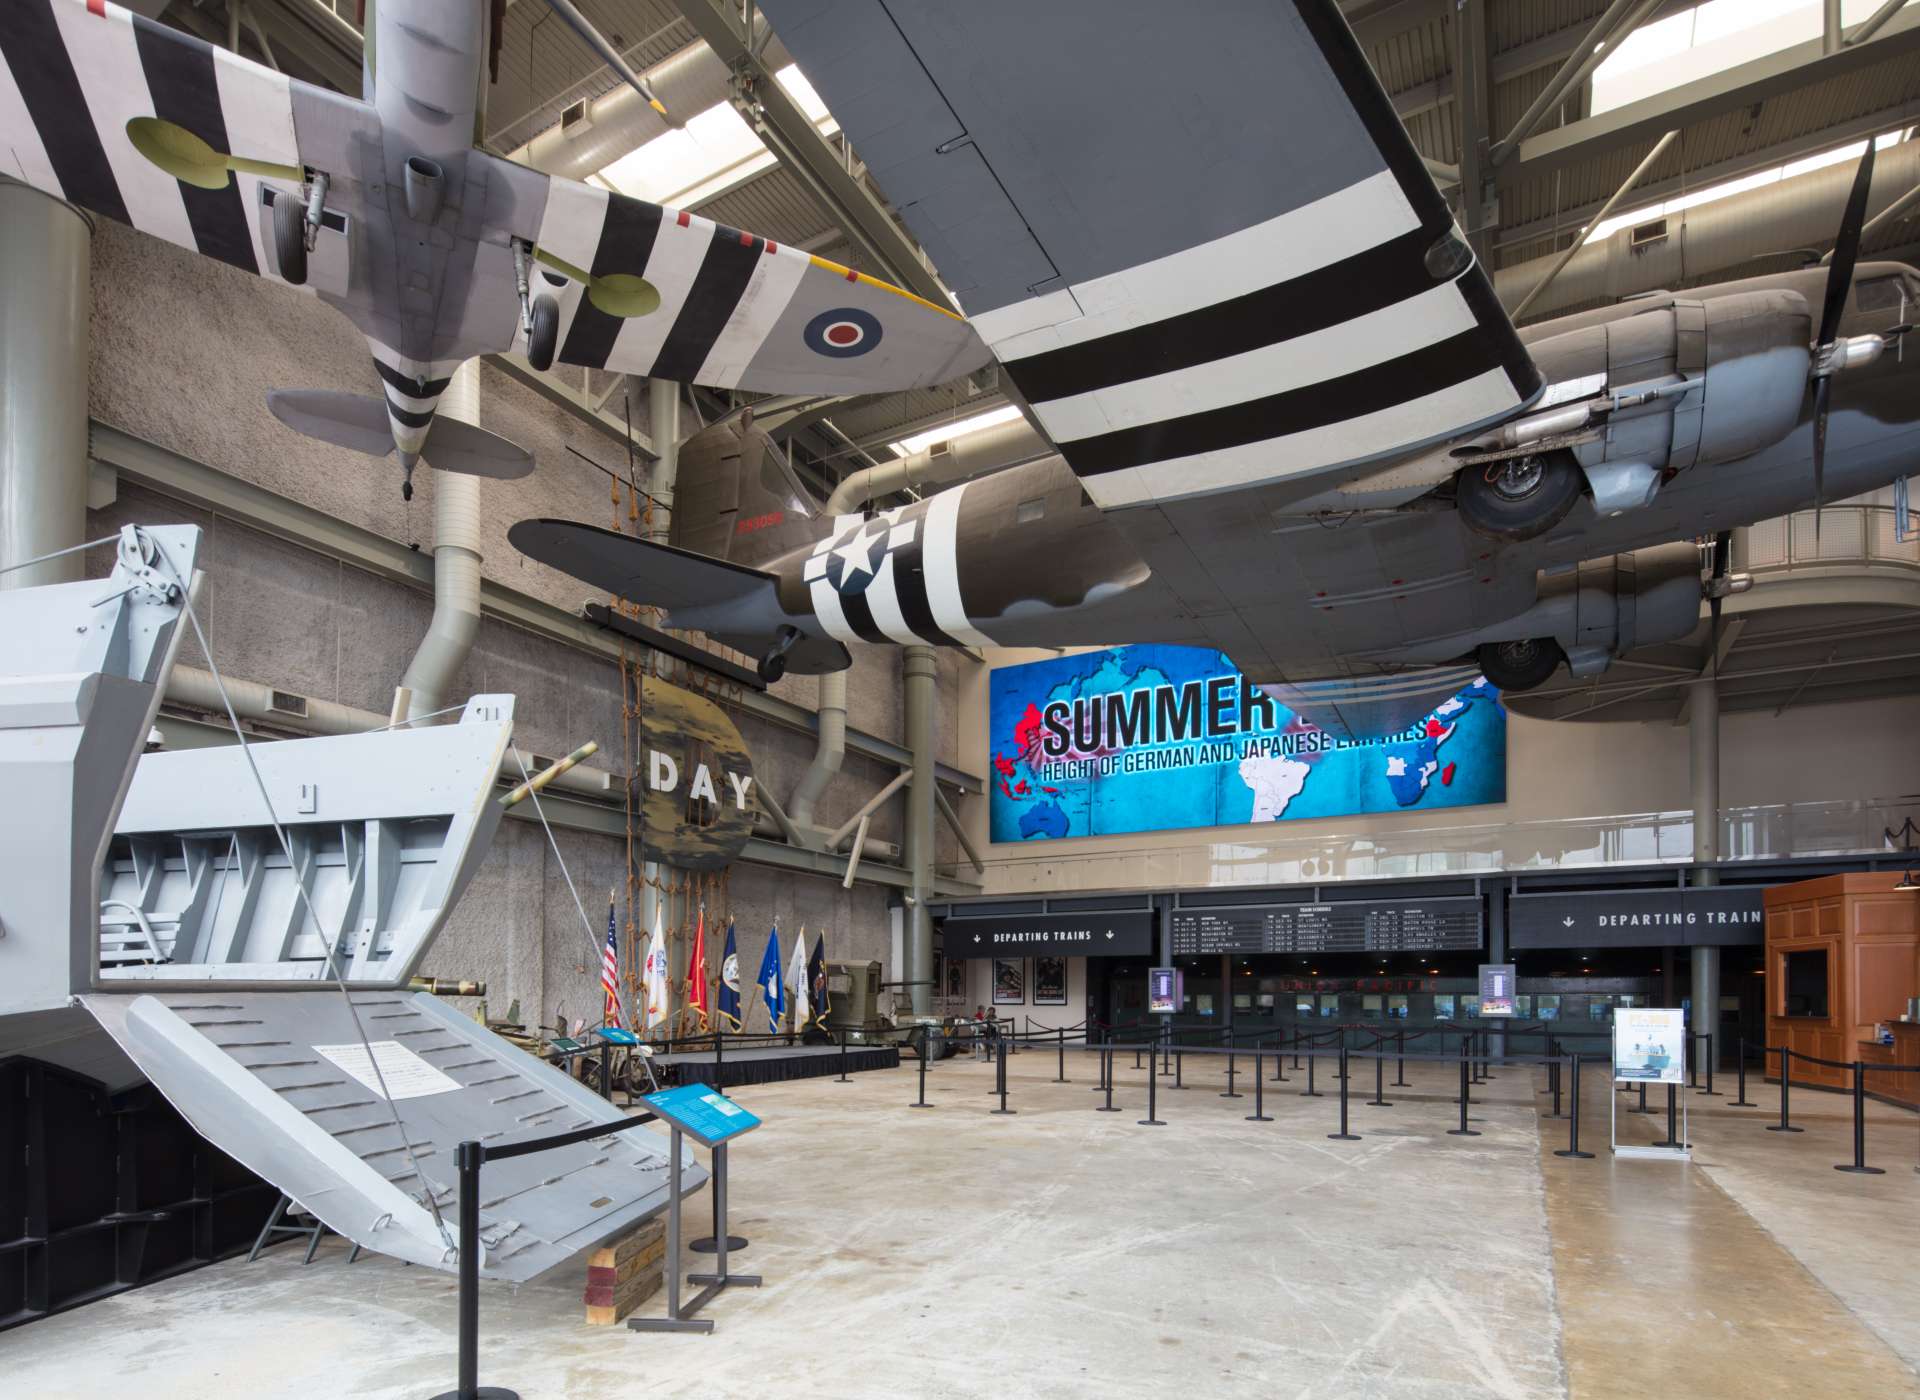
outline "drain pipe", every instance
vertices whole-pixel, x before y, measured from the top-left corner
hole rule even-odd
[[[790,804],[791,819],[796,826],[812,832],[818,802],[831,780],[840,770],[844,761],[847,708],[847,671],[841,670],[820,675],[817,722],[818,734],[816,753],[811,765],[794,789]]]
[[[652,502],[646,537],[654,543],[670,543],[672,508],[677,478],[680,413],[679,384],[657,378],[648,380],[648,428],[657,456],[647,476],[647,489]],[[650,938],[656,919],[665,926],[674,923],[669,900],[662,900],[658,887],[663,869],[657,862],[644,861],[638,905],[638,934],[643,943]],[[673,998],[672,988],[679,983],[669,951],[669,1015]],[[645,957],[639,948],[633,953],[637,964]],[[629,98],[638,99],[631,90],[623,89]]]
[[[480,623],[480,481],[472,475],[438,472],[434,479],[434,610],[426,633],[400,683],[409,691],[407,718],[412,721],[447,707],[450,688],[472,650]],[[478,426],[480,413],[479,360],[470,358],[455,371],[438,408],[439,415]]]

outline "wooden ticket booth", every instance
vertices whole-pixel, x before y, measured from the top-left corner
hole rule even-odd
[[[1840,874],[1771,888],[1765,892],[1766,982],[1768,1045],[1840,1062],[1920,1063],[1920,1024],[1904,1022],[1908,999],[1920,994],[1920,891],[1898,889],[1905,877],[1893,872]],[[1792,1071],[1793,1081],[1838,1089],[1851,1086],[1848,1072],[1795,1060]],[[1869,1088],[1877,1094],[1911,1103],[1920,1092],[1919,1076],[1870,1075]],[[1881,1046],[1873,1033],[1877,1022],[1892,1026],[1896,1040],[1892,1047]],[[1778,1056],[1768,1059],[1768,1078],[1779,1075]]]

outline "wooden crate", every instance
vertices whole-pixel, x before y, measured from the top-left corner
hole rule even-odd
[[[588,1325],[612,1325],[621,1321],[663,1286],[665,1254],[665,1224],[662,1218],[642,1226],[630,1234],[590,1254],[584,1298]]]

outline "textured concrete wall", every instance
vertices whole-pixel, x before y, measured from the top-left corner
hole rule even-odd
[[[91,414],[133,434],[388,538],[431,552],[433,472],[422,470],[412,504],[401,502],[398,466],[311,440],[284,429],[265,407],[269,388],[319,387],[379,393],[366,345],[345,320],[313,299],[103,221],[94,237]],[[232,676],[384,714],[432,613],[430,594],[129,485],[114,503],[90,514],[90,538],[109,534],[123,523],[195,523],[205,530],[206,593],[199,606],[217,666]],[[486,979],[494,1015],[518,1000],[525,1018],[595,1015],[608,889],[619,889],[625,928],[625,840],[561,829],[554,836],[585,911],[585,922],[540,825],[510,819],[424,965],[428,974]],[[518,555],[505,536],[519,518],[553,516],[626,526],[627,500],[610,501],[609,480],[575,453],[625,475],[622,447],[490,366],[482,374],[482,425],[531,449],[539,466],[528,479],[482,486],[483,576],[570,612],[593,594],[585,585]],[[591,737],[600,740],[607,768],[623,766],[618,669],[610,662],[487,617],[452,694],[505,691],[516,694],[516,740],[526,753],[559,754]],[[750,980],[776,917],[785,943],[805,924],[809,942],[824,928],[831,959],[889,958],[887,894],[875,888],[740,864],[732,869],[723,898],[738,924],[741,959]],[[857,646],[849,690],[850,724],[895,742],[903,741],[898,648]],[[813,756],[812,737],[736,712],[759,781],[785,802]],[[838,825],[893,775],[890,766],[851,753],[819,806],[820,820]],[[817,705],[818,680],[793,676],[773,692],[810,710]],[[959,748],[952,695],[942,693],[941,753],[950,762]],[[899,802],[875,815],[872,838],[900,841]],[[717,972],[726,909],[713,909],[710,961]],[[634,386],[634,424],[646,427],[645,395]],[[111,567],[108,549],[88,559],[95,575]],[[183,664],[205,666],[197,644],[187,642]],[[684,967],[685,942],[674,942],[674,969]]]

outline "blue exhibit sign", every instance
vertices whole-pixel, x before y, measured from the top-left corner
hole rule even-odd
[[[1288,709],[1241,675],[1224,653],[1210,649],[1144,644],[995,668],[990,675],[991,838],[1003,842],[1449,808],[1505,801],[1506,715],[1496,690],[1478,678],[1402,733],[1361,742],[1335,737]]]
[[[713,1147],[760,1126],[761,1119],[707,1085],[695,1083],[643,1096],[643,1100],[659,1117],[692,1136],[704,1146]]]

